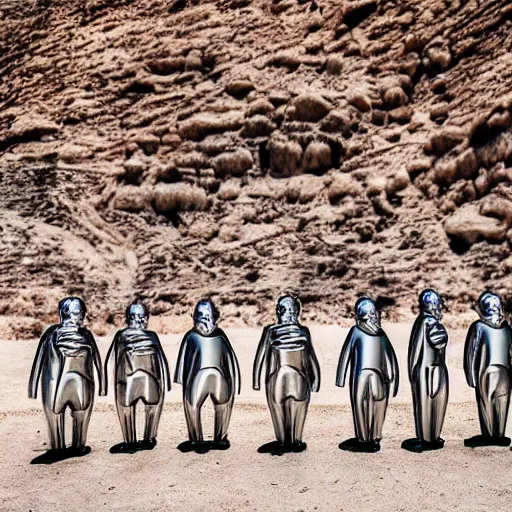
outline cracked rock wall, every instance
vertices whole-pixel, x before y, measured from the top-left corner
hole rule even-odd
[[[149,302],[153,314],[170,318],[169,329],[181,327],[196,300],[208,294],[217,302],[226,323],[254,326],[273,318],[273,301],[283,289],[297,291],[304,304],[304,320],[330,323],[348,315],[358,293],[372,293],[390,320],[409,317],[423,286],[434,286],[443,294],[452,313],[464,312],[486,285],[509,297],[512,291],[510,245],[512,241],[512,7],[508,1],[367,0],[344,2],[325,0],[230,0],[218,1],[65,0],[0,1],[0,218],[0,315],[18,320],[0,325],[4,335],[35,336],[55,315],[56,300],[66,293],[78,293],[87,300],[94,325],[99,332],[121,322],[126,302],[137,296]]]

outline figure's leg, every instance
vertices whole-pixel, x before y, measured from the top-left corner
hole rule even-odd
[[[449,386],[447,368],[445,367],[439,367],[434,370],[438,372],[437,379],[434,379],[434,385],[432,387],[433,394],[431,399],[432,407],[432,418],[431,437],[430,441],[435,442],[441,440],[441,434],[445,416],[448,400]]]
[[[151,377],[147,376],[148,382],[148,387],[145,399],[145,420],[144,441],[148,442],[156,439],[161,413],[163,407],[165,395],[165,390]]]
[[[163,395],[161,401],[156,405],[145,405],[145,422],[144,441],[150,441],[156,439],[159,423],[164,401],[163,400]]]
[[[476,389],[476,393],[480,424],[482,435],[489,437],[493,435],[493,422],[492,401],[492,397],[494,390],[495,383],[497,380],[495,377],[495,370],[490,365],[480,377],[478,385]]]
[[[288,419],[287,423],[289,426],[289,439],[290,443],[295,444],[302,442],[302,435],[310,397],[309,384],[305,377],[297,371],[293,370],[286,373],[286,385],[285,387],[288,391],[289,398],[286,404],[286,414]]]
[[[230,419],[234,402],[234,397],[225,404],[214,404],[215,418],[214,439],[216,442],[224,440],[227,436]]]
[[[201,369],[195,377],[189,389],[185,389],[183,401],[189,436],[189,440],[192,442],[203,442],[203,434],[201,420],[201,409],[210,392],[207,385],[208,371],[202,370]]]
[[[287,439],[287,428],[285,414],[285,399],[282,393],[281,379],[279,377],[278,372],[270,377],[267,383],[267,399],[270,412],[275,433],[276,440],[281,444],[285,444]]]
[[[355,376],[352,384],[351,397],[353,412],[353,416],[356,436],[359,441],[364,442],[369,441],[369,430],[368,425],[369,407],[369,386],[367,370],[363,370],[359,376]]]
[[[494,372],[489,386],[492,391],[492,432],[493,436],[504,437],[510,401],[510,381],[508,371],[506,368],[499,368],[498,371]]]
[[[309,404],[309,399],[298,401],[299,400],[290,399],[289,401],[288,399],[290,411],[290,431],[291,443],[301,443],[302,441],[303,431],[306,417]]]
[[[116,408],[121,427],[124,443],[129,444],[133,444],[137,442],[136,433],[136,402],[130,405],[129,397],[127,397],[127,385],[123,382],[118,382],[116,386]]]
[[[369,385],[370,389],[369,396],[369,404],[371,408],[371,420],[369,432],[369,441],[380,442],[382,435],[382,430],[387,409],[389,389],[389,386],[383,382],[381,375],[376,372],[371,372],[369,379]]]
[[[72,411],[73,425],[73,441],[72,446],[77,449],[81,449],[85,448],[86,444],[86,440],[88,428],[93,406],[92,402],[89,407],[85,410],[81,411]]]
[[[434,440],[432,432],[433,430],[433,415],[432,417],[433,407],[432,397],[433,393],[431,368],[424,367],[418,376],[419,379],[417,383],[418,405],[418,428],[417,437],[422,442],[429,442]]]
[[[88,427],[93,407],[94,387],[94,383],[81,377],[74,376],[73,382],[69,382],[67,386],[73,386],[74,395],[71,401],[71,405],[73,422],[73,435],[72,446],[76,449],[85,449]]]
[[[51,450],[62,450],[66,448],[65,439],[65,421],[64,412],[57,414],[53,412],[50,408],[45,406],[44,411],[46,418],[48,430],[49,442]]]

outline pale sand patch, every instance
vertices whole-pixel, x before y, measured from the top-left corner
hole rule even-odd
[[[443,451],[420,454],[409,453],[399,447],[403,440],[414,436],[414,425],[405,363],[410,325],[387,324],[386,329],[398,354],[402,376],[399,396],[391,402],[385,425],[381,452],[377,454],[352,454],[338,450],[339,441],[354,436],[347,389],[335,388],[334,378],[339,351],[347,329],[312,326],[313,339],[323,371],[322,391],[313,398],[306,424],[305,439],[309,446],[305,453],[276,456],[256,453],[259,446],[273,439],[272,427],[263,392],[254,392],[251,388],[252,362],[260,331],[247,329],[227,329],[240,361],[243,381],[242,394],[237,399],[230,428],[231,450],[201,455],[177,451],[176,446],[186,439],[186,426],[180,402],[182,389],[177,384],[170,393],[162,417],[157,446],[153,451],[127,455],[111,455],[108,448],[122,440],[112,396],[97,399],[87,440],[93,452],[84,458],[62,461],[49,466],[30,465],[30,461],[46,449],[46,429],[39,402],[26,399],[28,377],[37,342],[3,341],[0,365],[0,387],[6,391],[0,398],[0,437],[3,441],[0,462],[0,510],[51,511],[61,508],[71,511],[94,510],[260,510],[271,511],[356,510],[381,511],[466,510],[470,511],[509,510],[512,491],[511,452],[506,448],[464,448],[463,439],[478,433],[478,420],[472,392],[466,385],[462,370],[464,331],[452,330],[448,356],[450,371],[450,400],[443,434],[447,444]],[[163,336],[163,344],[173,370],[180,336]],[[211,412],[208,408],[205,414],[205,431],[211,434]],[[99,339],[100,351],[105,356],[109,339]]]

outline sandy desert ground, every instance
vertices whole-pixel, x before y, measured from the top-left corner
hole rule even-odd
[[[463,330],[452,330],[448,354],[451,382],[451,391],[444,432],[446,445],[443,451],[417,454],[400,449],[401,441],[414,435],[410,390],[405,373],[406,353],[409,325],[386,324],[386,328],[398,354],[403,377],[399,394],[391,403],[386,421],[381,453],[375,454],[357,454],[340,451],[337,444],[353,435],[348,390],[336,388],[333,383],[339,350],[347,330],[339,327],[312,326],[312,334],[323,372],[322,390],[314,399],[307,419],[305,437],[309,448],[304,452],[279,456],[257,453],[258,447],[274,438],[263,392],[253,392],[250,380],[252,361],[259,334],[257,330],[227,329],[240,360],[243,380],[242,392],[237,400],[230,429],[231,449],[200,454],[180,452],[176,447],[186,439],[186,426],[180,402],[181,388],[177,384],[168,396],[155,450],[132,454],[111,454],[108,449],[120,441],[120,431],[111,396],[97,399],[88,437],[92,452],[83,458],[66,460],[49,465],[30,465],[31,460],[42,454],[46,447],[46,431],[39,401],[26,399],[26,385],[37,341],[3,341],[0,368],[0,387],[6,391],[0,398],[0,437],[3,441],[0,476],[0,510],[51,511],[63,508],[69,511],[96,510],[180,510],[351,511],[432,510],[509,511],[512,489],[512,454],[508,448],[464,448],[463,439],[478,433],[477,415],[472,392],[466,385],[462,370]],[[173,368],[180,338],[168,335],[163,338],[164,347]],[[100,339],[100,352],[105,355],[109,339]],[[212,419],[208,408],[204,420]]]

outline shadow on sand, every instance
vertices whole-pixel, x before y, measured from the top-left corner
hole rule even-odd
[[[46,464],[46,465],[73,458],[81,457],[86,455],[91,452],[91,448],[87,446],[81,449],[72,448],[68,448],[60,450],[49,450],[31,460],[30,464]]]

